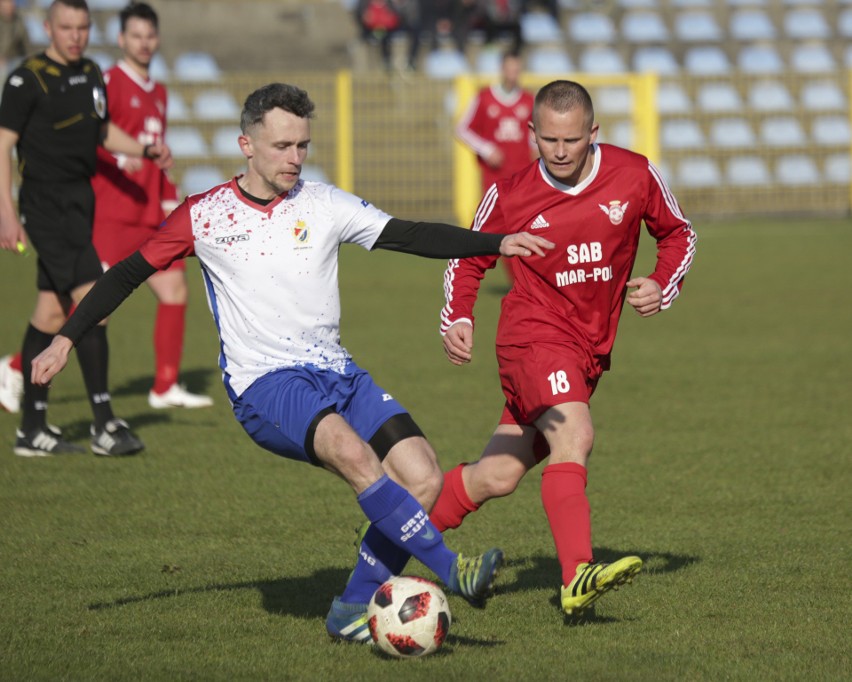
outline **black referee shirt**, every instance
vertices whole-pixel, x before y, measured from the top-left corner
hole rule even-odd
[[[68,65],[59,64],[42,53],[28,59],[11,73],[6,81],[0,103],[0,126],[18,133],[17,151],[20,171],[25,181],[52,182],[77,181],[91,177],[95,173],[97,147],[100,143],[102,126],[108,118],[106,94],[102,73],[96,63],[86,58]]]

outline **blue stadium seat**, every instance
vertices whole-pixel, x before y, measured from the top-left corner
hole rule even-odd
[[[833,80],[814,81],[810,80],[802,86],[800,93],[800,101],[805,110],[813,111],[845,110],[847,106],[847,100],[843,92]]]
[[[88,6],[91,11],[113,11],[117,12],[124,8],[128,4],[127,0],[88,0]]]
[[[183,192],[186,195],[196,194],[207,190],[217,185],[224,183],[226,179],[221,171],[218,167],[210,165],[200,165],[187,168],[183,175],[180,185]]]
[[[838,15],[837,22],[837,30],[839,35],[852,40],[852,7],[850,7],[841,11]]]
[[[673,114],[688,113],[692,111],[692,103],[689,96],[679,83],[675,82],[661,82],[657,95],[657,110],[662,114]]]
[[[579,12],[570,19],[569,28],[569,39],[575,43],[614,43],[616,39],[616,31],[611,18],[606,14],[594,12]]]
[[[188,121],[191,117],[190,110],[183,97],[179,91],[172,89],[168,94],[166,118],[169,123],[176,121]]]
[[[221,70],[212,54],[204,52],[186,52],[178,55],[174,60],[173,67],[174,77],[180,81],[191,82],[218,81],[221,77]]]
[[[658,8],[660,4],[660,0],[618,0],[618,5],[625,9],[654,9]],[[571,2],[575,0],[567,0]]]
[[[243,133],[238,125],[229,125],[217,128],[213,133],[211,141],[211,151],[214,156],[225,158],[238,158],[243,156],[242,152],[239,146],[238,137]]]
[[[806,136],[798,120],[790,115],[765,118],[760,125],[760,139],[766,145],[772,147],[795,147],[805,145],[807,141]]]
[[[742,41],[769,40],[776,38],[776,30],[768,14],[763,10],[755,8],[736,10],[731,16],[729,23],[729,29],[731,37]]]
[[[746,73],[769,74],[782,73],[785,69],[782,58],[775,48],[770,44],[756,44],[743,47],[739,52],[737,59],[739,69]]]
[[[717,186],[721,184],[722,176],[718,165],[716,161],[707,157],[688,157],[681,160],[678,166],[677,179],[679,186],[690,187],[706,187]]]
[[[573,71],[574,67],[568,54],[561,48],[553,46],[551,47],[539,47],[531,49],[527,54],[526,63],[526,69],[529,73],[551,75],[567,74]]]
[[[167,129],[166,136],[166,142],[175,158],[199,157],[208,155],[208,148],[203,136],[197,128],[190,126],[172,126]]]
[[[695,120],[687,119],[673,119],[669,120],[664,120],[661,125],[661,144],[664,149],[686,149],[703,147],[705,144],[705,137],[699,125]]]
[[[118,37],[120,33],[120,18],[116,15],[112,15],[107,20],[104,26],[104,40],[105,44],[114,46],[118,44]]]
[[[454,78],[457,76],[468,73],[470,70],[467,60],[463,54],[457,51],[449,49],[438,49],[427,54],[423,62],[424,73],[431,78],[444,80]]]
[[[713,14],[707,11],[686,11],[676,15],[674,23],[675,27],[675,34],[682,42],[716,43],[723,38],[723,33]]]
[[[630,120],[620,120],[606,126],[602,126],[599,133],[598,141],[612,144],[626,148],[631,148],[633,145],[633,128]]]
[[[713,45],[691,47],[685,52],[684,59],[684,69],[691,74],[700,75],[726,75],[731,71],[731,66],[727,56],[721,47]]]
[[[748,104],[750,108],[756,111],[790,111],[794,105],[794,101],[788,89],[782,82],[773,80],[757,81],[748,91]]]
[[[825,45],[821,43],[806,43],[793,46],[790,56],[790,63],[792,70],[801,73],[831,73],[835,71],[837,67],[835,60],[829,48]]]
[[[830,37],[831,32],[822,10],[813,8],[798,7],[787,12],[783,19],[783,26],[786,37],[794,39],[826,39]]]
[[[771,176],[766,162],[762,157],[756,156],[741,156],[732,158],[727,162],[726,173],[726,178],[727,184],[734,186],[759,186],[771,184]]]
[[[159,52],[153,57],[149,66],[149,76],[154,80],[160,82],[167,82],[171,77],[171,72],[164,57]]]
[[[621,21],[621,31],[622,39],[634,44],[645,43],[663,43],[669,40],[669,32],[659,12],[633,11],[625,14]]]
[[[607,46],[592,46],[583,50],[580,55],[580,70],[589,73],[622,73],[627,71],[627,68],[620,53],[615,49]]]
[[[546,43],[562,42],[563,38],[562,32],[560,27],[556,20],[549,13],[537,12],[527,12],[522,15],[520,20],[522,37],[524,41],[527,45]]]
[[[198,93],[193,102],[193,112],[196,119],[201,120],[226,120],[233,121],[240,116],[241,108],[234,98],[228,91],[221,89],[210,89]]]
[[[797,154],[779,157],[775,165],[775,178],[781,185],[790,186],[810,186],[819,184],[821,177],[813,157],[803,154]]]
[[[500,71],[502,56],[499,51],[491,49],[484,49],[479,51],[476,57],[474,68],[476,73],[482,75],[495,76],[499,75]]]
[[[95,21],[91,21],[89,29],[89,38],[88,45],[98,47],[102,46],[104,43],[104,38],[99,26]]]
[[[696,95],[696,103],[699,109],[708,112],[718,113],[723,112],[740,112],[743,108],[743,103],[738,91],[732,84],[725,82],[710,82],[699,85]]]
[[[602,86],[595,90],[593,96],[595,111],[608,114],[630,114],[632,110],[632,98],[630,89],[625,86]]]
[[[743,118],[720,118],[712,121],[710,127],[710,143],[714,146],[722,148],[750,148],[756,146],[756,139],[753,129],[747,120]]]
[[[824,115],[814,117],[811,122],[811,138],[818,146],[840,146],[849,147],[852,137],[850,134],[850,127],[848,115]]]
[[[111,54],[98,50],[89,50],[85,53],[87,57],[97,63],[101,70],[105,71],[115,64],[115,60]]]
[[[43,20],[32,14],[24,14],[23,18],[29,40],[34,46],[44,46],[49,44],[49,38],[45,29]]]
[[[852,180],[852,162],[850,162],[850,155],[846,153],[834,154],[825,157],[823,166],[825,179],[828,183],[839,184],[848,186]]]
[[[675,74],[680,71],[680,67],[675,56],[667,46],[641,46],[634,51],[632,62],[633,70],[637,72],[654,72],[663,75]]]

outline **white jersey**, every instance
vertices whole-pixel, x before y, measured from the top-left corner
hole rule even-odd
[[[153,266],[161,269],[180,258],[195,254],[201,263],[209,304],[221,341],[220,366],[232,401],[261,376],[281,368],[309,365],[342,373],[351,356],[339,342],[340,303],[338,279],[338,250],[341,243],[354,243],[371,250],[391,216],[353,195],[325,183],[300,181],[290,192],[264,206],[245,198],[234,180],[188,198],[168,217],[162,229],[141,248],[142,256]]]

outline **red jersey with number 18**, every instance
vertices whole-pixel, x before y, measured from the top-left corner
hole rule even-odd
[[[556,243],[556,248],[543,257],[515,258],[515,284],[504,299],[497,334],[497,346],[525,346],[534,342],[549,341],[574,345],[587,355],[598,376],[610,366],[610,356],[638,247],[642,220],[657,243],[657,263],[649,277],[661,285],[663,309],[670,307],[692,262],[697,236],[658,171],[644,156],[608,144],[594,145],[594,166],[589,176],[574,188],[560,183],[550,177],[541,160],[529,165],[525,170],[492,186],[481,200],[472,229],[498,233],[531,232]],[[465,320],[473,324],[473,309],[482,276],[497,262],[495,256],[451,260],[445,275],[446,304],[442,312],[442,334],[454,323]]]

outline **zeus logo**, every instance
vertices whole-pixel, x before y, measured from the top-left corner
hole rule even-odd
[[[236,242],[249,241],[249,234],[239,234],[237,235],[230,235],[216,238],[215,241],[216,244],[231,244]]]

